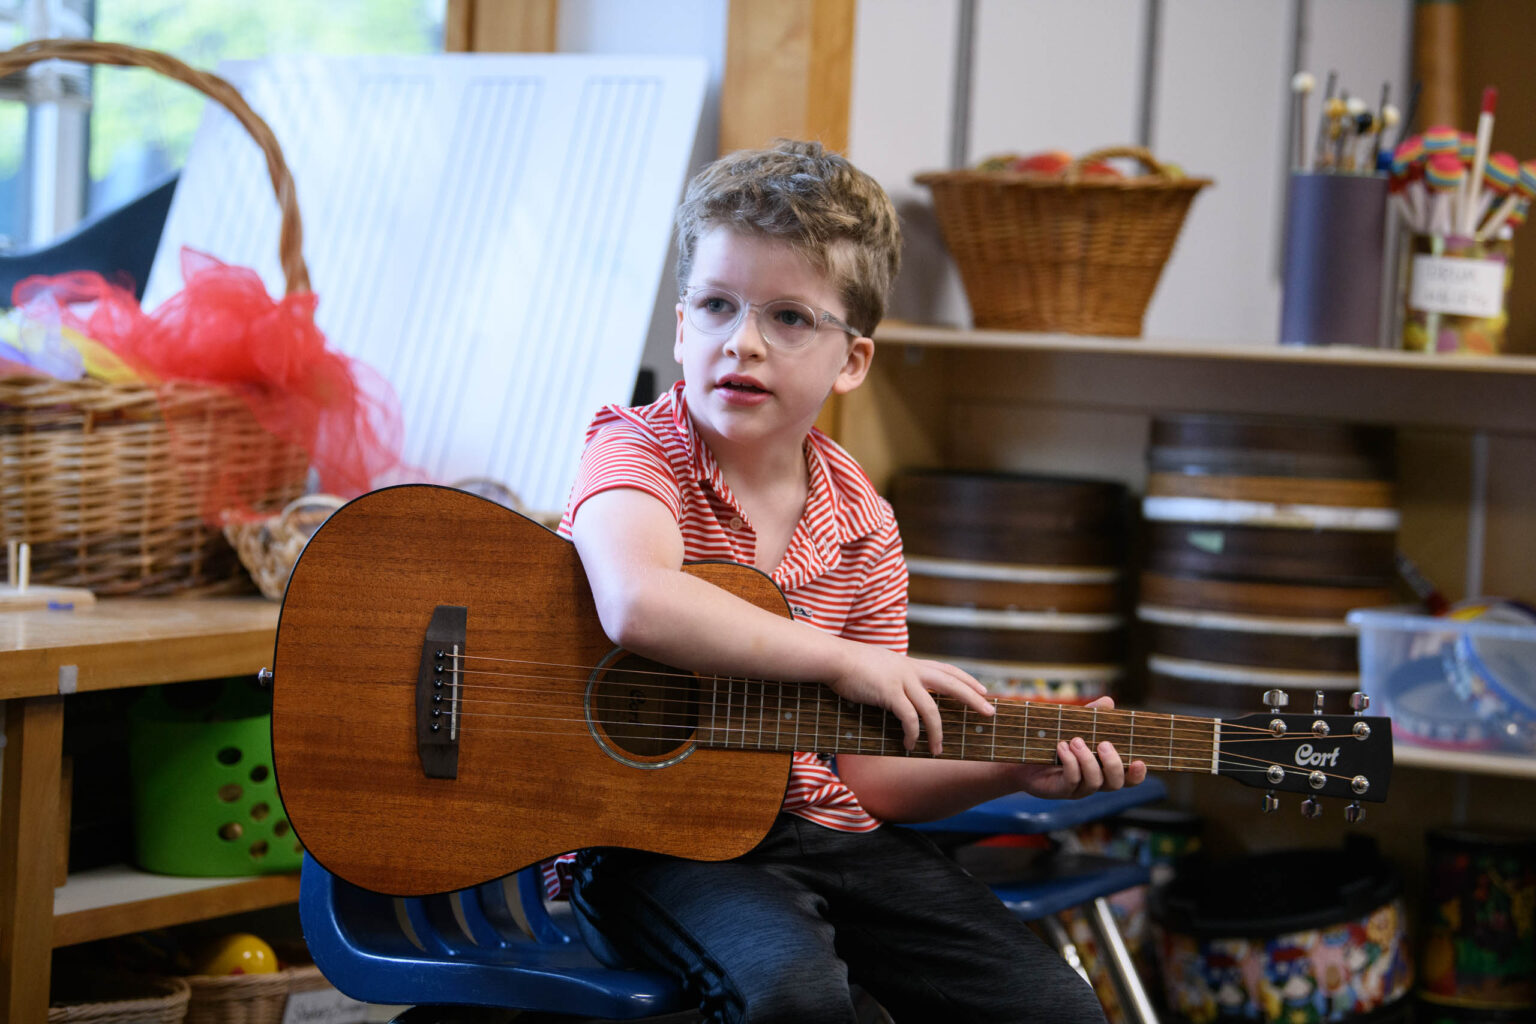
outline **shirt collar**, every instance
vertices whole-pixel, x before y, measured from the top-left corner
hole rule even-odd
[[[884,504],[872,484],[849,455],[820,430],[812,428],[804,447],[809,479],[806,508],[775,578],[780,585],[789,589],[839,565],[842,545],[870,536],[880,528]],[[700,437],[689,416],[683,382],[676,383],[670,392],[672,425],[683,444],[691,476],[740,511],[710,448]]]

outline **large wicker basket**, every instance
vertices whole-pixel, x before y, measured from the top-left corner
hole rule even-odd
[[[239,562],[217,525],[207,525],[199,515],[209,479],[220,466],[239,466],[258,511],[276,511],[304,490],[308,454],[264,431],[243,403],[223,390],[184,383],[168,383],[158,387],[11,375],[0,381],[0,539],[29,542],[33,582],[89,587],[101,595],[160,594],[192,590],[211,592],[249,588]],[[302,253],[302,230],[292,178],[272,131],[228,82],[155,51],[85,40],[37,40],[0,54],[0,75],[11,74],[40,61],[55,60],[149,68],[192,86],[225,106],[250,133],[263,151],[282,214],[280,255],[289,294],[310,289]],[[167,417],[175,423],[175,447]]]
[[[921,174],[915,179],[931,189],[941,230],[960,271],[977,328],[1122,336],[1140,335],[1143,316],[1194,196],[1210,179],[1182,177],[1138,147],[1112,147],[1088,153],[1074,161],[1059,178],[1008,171],[962,170]],[[1121,179],[1082,176],[1083,166],[1112,157],[1131,157],[1142,163],[1149,173]]]
[[[73,996],[49,1006],[47,1024],[182,1024],[189,1006],[190,986],[183,978],[146,976],[114,976],[82,979],[72,986]]]

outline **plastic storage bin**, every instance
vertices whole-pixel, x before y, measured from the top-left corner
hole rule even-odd
[[[1359,630],[1362,689],[1372,698],[1372,712],[1392,717],[1394,741],[1444,749],[1536,754],[1536,616],[1510,605],[1494,605],[1477,618],[1435,617],[1394,609],[1356,609],[1347,617]]]
[[[298,870],[303,853],[280,801],[272,768],[270,695],[258,691],[244,679],[152,687],[129,711],[129,757],[134,809],[136,860],[144,870],[180,876],[236,876]]]

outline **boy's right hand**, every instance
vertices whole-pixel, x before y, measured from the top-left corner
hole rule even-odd
[[[934,693],[951,696],[983,716],[995,715],[995,709],[986,697],[984,686],[966,672],[947,664],[908,657],[890,650],[847,640],[846,660],[838,676],[827,683],[832,690],[848,700],[886,709],[902,723],[904,749],[915,750],[920,731],[926,731],[930,753],[937,757],[942,748],[942,724]]]

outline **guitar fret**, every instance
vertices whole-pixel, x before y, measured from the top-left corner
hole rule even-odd
[[[758,731],[757,746],[760,750],[763,745],[763,716],[766,710],[766,682],[759,682],[759,697],[760,701],[759,712],[757,717]]]
[[[710,711],[710,729],[711,745],[718,744],[718,718],[717,711],[719,678],[712,676],[713,684],[711,688]]]
[[[817,753],[823,752],[823,748],[819,733],[820,714],[823,698],[822,694],[818,691],[816,702],[816,710],[814,724],[813,746]]]
[[[800,745],[799,734],[801,711],[801,699],[803,688],[802,684],[796,684],[794,689],[795,697],[795,707],[794,718],[795,726],[794,749],[799,751]]]
[[[732,724],[732,708],[735,703],[735,677],[728,677],[729,694],[727,712],[727,718],[728,734],[736,731],[736,727]],[[745,747],[745,710],[743,706],[742,713],[742,723],[738,737],[738,746]],[[743,705],[745,695],[743,694]]]
[[[784,712],[783,707],[783,685],[782,681],[778,683],[778,708],[775,720],[776,725],[774,742],[776,750],[781,749],[781,729]]]
[[[1023,706],[1023,723],[1020,755],[1019,759],[1021,763],[1027,763],[1028,759],[1029,730],[1030,728],[1029,721],[1030,705],[1026,702]]]
[[[725,733],[723,739],[723,746],[729,748],[731,740],[731,708],[733,696],[733,690],[729,675],[723,679],[726,694],[725,713]]]
[[[991,722],[991,739],[989,751],[989,760],[996,760],[996,750],[997,724],[998,714],[993,714]],[[992,702],[995,712],[997,708],[997,702],[995,698]]]

